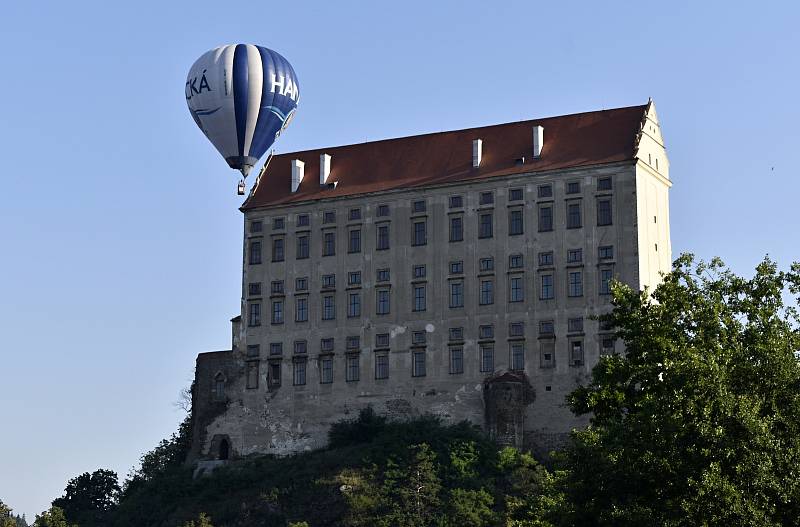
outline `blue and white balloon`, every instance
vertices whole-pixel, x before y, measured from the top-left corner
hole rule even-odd
[[[190,69],[185,87],[185,95],[190,112],[196,123],[232,168],[240,170],[245,177],[291,121],[299,100],[299,88],[296,75],[290,63],[278,53],[264,47],[247,44],[237,44],[218,47],[202,55]]]

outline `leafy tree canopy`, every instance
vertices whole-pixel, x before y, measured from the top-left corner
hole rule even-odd
[[[84,473],[70,480],[67,485],[63,496],[53,501],[53,506],[62,510],[66,519],[83,527],[101,526],[107,524],[110,516],[118,501],[120,490],[117,474],[110,470],[99,469],[92,473]]]

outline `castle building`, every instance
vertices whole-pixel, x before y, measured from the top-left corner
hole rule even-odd
[[[601,355],[620,352],[623,346],[594,317],[611,310],[609,282],[614,278],[638,288],[654,287],[671,265],[668,198],[669,166],[654,103],[644,105],[276,155],[267,164],[242,207],[244,222],[241,316],[233,320],[233,350],[198,355],[194,391],[194,460],[215,460],[257,453],[285,454],[324,446],[330,425],[368,407],[396,419],[431,413],[451,422],[467,419],[484,427],[497,441],[545,452],[561,443],[572,428],[588,424],[567,409],[564,397],[588,376]]]

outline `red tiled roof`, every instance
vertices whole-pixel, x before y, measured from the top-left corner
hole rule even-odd
[[[255,191],[242,206],[242,210],[334,197],[484,178],[524,172],[552,170],[633,160],[635,153],[635,142],[647,105],[642,105],[452,131],[281,154],[272,158]],[[319,186],[319,156],[325,153],[331,155],[331,171],[328,181],[338,181],[336,188]],[[297,192],[291,193],[291,162],[294,158],[305,162],[305,176]],[[544,145],[540,159],[532,159],[533,125],[544,126]],[[480,168],[472,169],[472,142],[475,138],[483,141],[482,160]],[[516,160],[525,156],[525,165],[517,165]]]

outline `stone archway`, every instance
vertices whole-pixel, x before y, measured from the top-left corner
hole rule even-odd
[[[220,442],[218,450],[218,460],[228,460],[230,456],[230,445],[227,439],[223,438]]]

